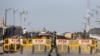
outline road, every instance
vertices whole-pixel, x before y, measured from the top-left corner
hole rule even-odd
[[[29,50],[23,50],[25,51],[21,54],[20,55],[20,51],[12,53],[8,53],[0,54],[0,56],[48,56],[48,52],[38,52],[40,53],[36,52],[32,54],[33,53]],[[84,53],[80,54],[76,52],[72,52],[70,53],[61,53],[60,52],[61,56],[100,56],[100,53],[94,54],[85,53],[83,54]],[[53,51],[52,56],[56,56],[56,53],[54,52]]]
[[[35,53],[33,54],[29,52],[25,52],[22,54],[18,53],[6,54],[1,54],[0,56],[48,56],[48,53]],[[100,56],[100,54],[80,54],[74,53],[75,54],[71,53],[67,54],[69,53],[61,53],[60,52],[61,56]],[[52,53],[52,56],[56,56],[56,54],[54,53]]]

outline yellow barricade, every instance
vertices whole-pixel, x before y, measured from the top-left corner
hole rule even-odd
[[[57,41],[58,51],[61,52],[69,52],[69,48],[68,50],[69,46],[68,47],[69,43],[69,40],[65,39],[57,39],[56,43]]]
[[[90,52],[91,50],[90,51],[91,45],[93,48],[94,46],[96,51],[96,44],[95,45],[91,43],[93,41],[90,39],[83,39],[85,40],[81,39],[73,40],[61,39],[57,39],[57,45],[59,50],[57,51],[62,52],[68,52],[68,53],[72,51],[73,52],[80,52],[78,53],[85,52]],[[35,47],[37,44],[37,50],[34,50],[38,52],[43,51],[50,51],[51,47],[51,40],[49,39],[34,39],[32,40]],[[45,49],[41,50],[41,45],[45,46],[43,48]],[[66,49],[64,48],[67,47]],[[59,48],[59,46],[60,46],[60,47]]]
[[[34,44],[34,51],[38,52],[42,52],[46,50],[45,49],[46,39],[32,39],[32,43]]]
[[[29,47],[33,45],[32,43],[32,39],[27,38],[29,39],[25,38],[27,39],[24,38],[19,40],[21,40],[21,46],[25,47],[28,51]]]
[[[92,44],[92,40],[90,39],[81,39],[79,40],[80,48],[81,48],[80,53],[85,53],[83,52],[88,53],[90,52],[90,44]]]
[[[7,52],[14,51],[18,51],[18,49],[20,46],[20,39],[16,38],[8,38],[4,40],[4,46],[3,44],[4,51],[9,51]]]
[[[9,38],[10,47],[10,51],[20,51],[18,50],[20,47],[20,39],[18,38]]]
[[[68,51],[69,46],[68,48],[69,40],[63,39],[57,39],[56,43],[57,42],[58,51],[61,52],[68,52],[69,50]],[[51,40],[50,39],[46,39],[46,45],[45,43],[46,48],[46,51],[50,51],[51,47]],[[67,47],[67,48],[66,49],[66,47]]]
[[[96,39],[92,39],[92,44],[90,44],[91,50],[90,49],[90,54],[95,53],[97,53],[98,46],[97,45],[97,40]]]
[[[70,40],[70,42],[68,46],[69,46],[69,52],[72,52],[70,51],[74,52],[78,51],[78,50],[80,46],[78,40]]]
[[[24,50],[23,48],[25,48],[27,50],[31,49],[32,51],[32,53],[37,52],[45,52],[50,51],[51,47],[51,40],[49,39],[38,39],[24,38],[19,39],[17,38],[9,38],[4,40],[4,46],[3,44],[4,51],[10,51],[8,52],[13,51],[19,51],[20,50],[22,54]],[[97,40],[95,39],[79,39],[73,40],[61,39],[57,39],[56,43],[57,42],[58,51],[61,52],[69,52],[67,53],[72,52],[74,52],[85,53],[83,52],[88,53],[90,52],[91,53],[96,53],[97,51]]]
[[[28,51],[32,48],[31,47],[35,46],[34,45],[32,42],[32,39],[28,38],[21,38],[20,41],[20,50],[21,52],[20,53],[22,54],[24,50]],[[31,49],[33,50],[33,48]],[[31,52],[33,53],[33,51]],[[25,48],[26,49],[24,49],[24,48]]]
[[[8,38],[4,40],[4,44],[3,47],[4,51],[10,51],[10,46],[9,39]]]
[[[21,55],[23,53],[24,49],[22,48],[25,48],[27,50],[31,49],[32,51],[32,53],[37,52],[41,52],[45,51],[45,49],[46,39],[28,39],[30,38],[27,39],[23,38],[25,39],[20,39],[21,41],[21,49],[20,47],[21,51]],[[44,45],[44,50],[43,48]],[[42,51],[42,49],[43,49],[43,50]]]
[[[83,52],[92,54],[94,51],[96,54],[97,48],[97,41],[93,39],[81,39],[79,40],[80,46],[81,50],[80,48],[80,53],[82,53]]]
[[[51,39],[46,39],[45,50],[45,52],[50,51],[51,47]]]

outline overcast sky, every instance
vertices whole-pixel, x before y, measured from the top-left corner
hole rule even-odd
[[[12,8],[12,10],[8,11],[7,18],[7,23],[8,25],[12,25],[13,23],[13,10],[16,9],[17,9],[17,11],[15,15],[16,25],[20,25],[20,17],[19,12],[21,12],[23,10],[28,11],[27,17],[26,19],[25,26],[30,32],[33,28],[33,30],[43,30],[41,29],[45,27],[47,30],[51,30],[51,31],[55,30],[59,32],[69,32],[82,31],[83,27],[84,29],[84,24],[83,24],[85,21],[84,17],[86,17],[87,13],[87,0],[0,0],[0,19],[4,18],[5,15],[4,14],[6,8],[9,9],[7,8]],[[100,0],[91,0],[90,3],[91,5],[91,9],[94,9],[99,10],[100,13],[100,9],[99,9],[95,6],[99,5],[100,7]],[[24,28],[24,21],[23,23],[25,15],[23,15],[21,20],[23,21],[21,22]],[[28,23],[30,22],[31,22],[29,26]],[[95,18],[97,17],[92,17]],[[93,22],[92,19],[91,21]],[[93,24],[92,27],[94,26]],[[95,14],[94,16],[96,16]],[[99,15],[100,17],[100,14]]]

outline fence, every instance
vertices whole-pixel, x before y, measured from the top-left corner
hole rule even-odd
[[[34,39],[26,38],[28,39],[23,38],[19,39],[20,38],[9,38],[4,40],[4,46],[3,44],[4,51],[9,51],[7,52],[14,51],[20,51],[20,53],[24,53],[23,52],[25,49],[32,52],[32,53],[37,52],[48,52],[51,48],[51,40],[49,39]],[[70,52],[78,52],[79,54],[82,53],[88,53],[92,54],[93,53],[97,53],[97,40],[95,39],[78,39],[74,40],[62,39],[58,39],[56,40],[58,49],[59,53],[60,52],[72,53]]]

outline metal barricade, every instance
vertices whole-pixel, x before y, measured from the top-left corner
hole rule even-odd
[[[30,50],[33,52],[31,53],[38,52],[46,52],[50,51],[51,47],[51,40],[49,39],[39,39],[25,38],[20,38],[22,39],[16,38],[8,38],[4,40],[4,46],[3,44],[4,51],[9,51],[7,52],[14,51],[20,51],[21,55],[23,52],[25,47],[26,50]],[[57,39],[56,43],[57,42],[58,51],[60,52],[64,52],[68,53],[75,52],[73,53],[78,52],[79,54],[84,53],[92,53],[90,54],[95,53],[97,53],[97,40],[95,39],[78,39],[74,40],[62,39]]]
[[[56,43],[57,42],[58,51],[61,52],[69,52],[69,45],[68,47],[69,43],[69,40],[65,39],[57,39]]]
[[[51,39],[46,39],[45,50],[45,52],[50,51],[51,47]]]
[[[13,51],[18,51],[18,48],[20,48],[20,39],[18,38],[8,38],[4,40],[4,46],[3,44],[4,51],[10,52]]]
[[[78,51],[80,47],[78,40],[70,40],[68,47],[69,45],[69,52],[67,53],[71,52],[75,52],[73,53],[77,52],[81,52],[79,51]]]
[[[32,43],[34,44],[34,52],[42,52],[47,51],[45,49],[46,39],[32,39]]]
[[[98,52],[97,51],[97,40],[95,39],[96,40],[92,39],[81,39],[79,40],[80,46],[80,53],[85,53],[83,52],[87,53],[91,53],[90,54]]]
[[[22,54],[24,50],[23,48],[25,48],[26,51],[29,51],[31,49],[29,48],[35,45],[33,44],[32,43],[32,39],[28,38],[24,38],[20,39],[20,53]]]
[[[13,51],[20,51],[18,50],[20,47],[20,39],[18,38],[10,38],[9,40],[10,46],[10,50]]]
[[[10,52],[10,46],[9,39],[8,38],[4,40],[3,47],[3,51],[6,52],[4,51]]]
[[[96,55],[98,47],[97,44],[97,40],[96,39],[92,39],[92,43],[90,45],[91,49],[90,50],[90,54],[91,54],[95,53]]]
[[[90,51],[90,45],[92,44],[92,40],[90,39],[81,39],[79,40],[80,48],[80,53],[89,53]]]

